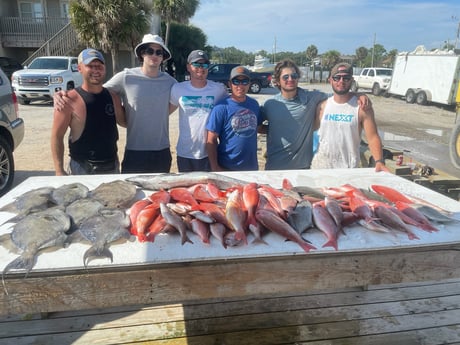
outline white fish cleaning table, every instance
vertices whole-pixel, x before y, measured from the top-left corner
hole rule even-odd
[[[179,235],[158,234],[154,243],[133,241],[109,246],[114,258],[112,263],[107,259],[92,260],[86,269],[83,265],[83,254],[89,248],[89,244],[75,243],[66,248],[41,252],[34,267],[25,279],[23,271],[11,271],[5,277],[6,292],[0,291],[0,315],[75,310],[149,304],[165,304],[234,297],[289,294],[312,290],[335,289],[369,285],[416,282],[460,278],[460,223],[438,225],[440,231],[431,233],[413,228],[420,240],[409,240],[406,234],[400,233],[396,235],[373,233],[357,225],[346,228],[346,235],[339,236],[338,251],[321,247],[327,240],[318,230],[310,230],[303,236],[319,249],[306,253],[295,243],[286,241],[274,232],[263,237],[268,244],[251,244],[252,236],[247,246],[225,248],[212,237],[210,245],[203,244],[195,234],[188,235],[194,243],[181,245]],[[404,193],[421,198],[452,212],[454,218],[460,219],[460,203],[402,178],[388,173],[375,173],[373,169],[269,171],[226,173],[230,176],[253,182],[266,183],[278,188],[286,177],[294,186],[333,187],[348,183],[359,188],[367,188],[372,184],[387,185]],[[51,186],[55,187],[74,182],[82,182],[92,190],[101,183],[134,175],[102,175],[96,176],[31,177],[0,199],[0,208],[25,192],[38,187]],[[0,246],[0,270],[18,256]],[[14,215],[2,213],[0,219],[1,224]],[[9,232],[11,224],[4,224],[0,229],[1,233]],[[152,191],[139,191],[139,198],[149,195]]]

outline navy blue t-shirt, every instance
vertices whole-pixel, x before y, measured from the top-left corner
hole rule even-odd
[[[218,134],[219,140],[217,151],[219,165],[224,168],[230,170],[258,170],[257,147],[257,127],[262,123],[262,119],[259,113],[259,105],[257,101],[249,96],[244,102],[239,103],[228,97],[215,105],[207,121],[206,129]]]

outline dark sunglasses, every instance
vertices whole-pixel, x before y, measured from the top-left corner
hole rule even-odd
[[[289,76],[292,80],[296,80],[299,79],[299,75],[296,73],[292,73],[294,74],[286,74],[280,77],[285,81],[289,80]]]
[[[163,56],[163,50],[161,49],[154,49],[150,47],[149,47],[144,50],[144,53],[148,55],[153,55],[155,54],[157,56]]]
[[[235,79],[237,78],[231,80],[231,81],[233,85],[248,85],[250,81],[248,80],[250,79]]]
[[[344,76],[333,76],[332,79],[336,82],[340,81],[341,79],[346,82],[347,82],[351,80],[351,76],[346,75]]]
[[[208,63],[204,63],[192,62],[191,65],[196,68],[200,68],[207,69],[209,68],[209,64]]]

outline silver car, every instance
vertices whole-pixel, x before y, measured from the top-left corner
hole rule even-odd
[[[8,192],[12,185],[14,177],[14,161],[13,152],[23,140],[24,136],[24,123],[23,119],[18,117],[18,104],[16,96],[12,90],[10,82],[4,72],[0,68],[0,196]]]

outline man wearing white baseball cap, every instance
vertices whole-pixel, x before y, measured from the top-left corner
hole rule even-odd
[[[146,34],[138,45],[134,48],[134,53],[141,63],[140,67],[126,69],[113,76],[104,86],[121,97],[125,109],[127,125],[127,136],[124,156],[121,167],[121,173],[157,173],[170,171],[172,159],[170,148],[169,131],[169,101],[171,88],[177,81],[165,72],[161,71],[162,63],[171,58],[171,54],[160,36],[151,34]],[[60,93],[54,96],[55,107],[61,107],[66,102]]]

